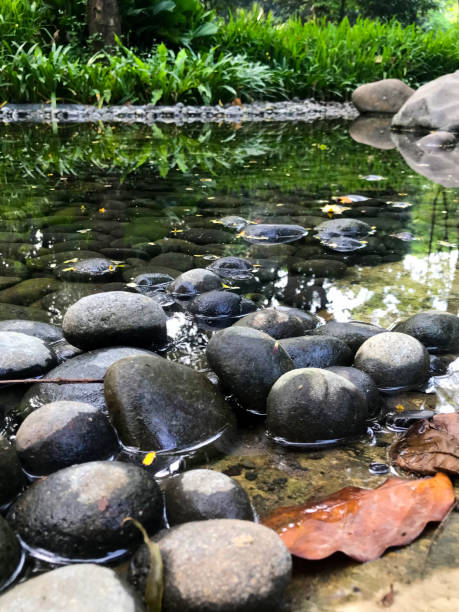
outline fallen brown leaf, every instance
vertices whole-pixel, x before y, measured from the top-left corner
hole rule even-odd
[[[393,445],[390,451],[391,462],[398,467],[413,473],[429,475],[442,471],[455,475],[459,474],[459,414],[455,413],[435,415],[431,421],[423,420],[412,425]]]
[[[410,480],[398,478],[389,478],[378,488],[371,490],[354,487],[347,487],[322,500],[299,506],[279,508],[261,522],[277,532],[293,555],[312,560],[324,559],[339,550],[357,561],[366,561],[378,559],[388,547],[406,545],[416,538],[430,521],[441,521],[455,502],[454,492],[450,479],[445,474],[439,473],[434,478]]]

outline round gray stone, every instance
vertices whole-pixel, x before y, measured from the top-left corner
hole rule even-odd
[[[230,328],[215,333],[208,344],[206,353],[208,361],[211,367],[217,374],[223,386],[232,392],[246,410],[264,414],[266,410],[266,400],[271,387],[277,379],[294,367],[293,362],[283,348],[270,336],[265,333],[249,327],[239,327],[234,325]]]
[[[143,356],[139,355],[120,360],[111,366],[105,376],[105,398],[115,426],[123,444],[147,451],[163,449],[171,450],[188,448],[215,438],[220,434],[222,443],[232,435],[235,422],[231,409],[218,389],[203,374],[183,365],[153,356]]]
[[[192,522],[177,526],[162,533],[158,541],[164,565],[164,593],[163,612],[172,612],[178,610],[185,612],[259,612],[278,610],[291,575],[291,556],[282,541],[275,532],[259,524],[235,519],[216,519],[212,520]],[[141,564],[141,560],[137,558],[132,562]]]
[[[26,392],[18,409],[19,416],[23,419],[34,410],[46,404],[60,400],[79,401],[90,404],[97,408],[105,408],[103,385],[102,383],[80,384],[35,384]],[[73,379],[77,378],[90,379],[103,379],[108,367],[122,358],[132,355],[155,355],[149,351],[128,347],[113,347],[88,352],[77,356],[59,365],[48,373],[48,378],[54,378]]]
[[[104,413],[99,408],[80,402],[58,401],[43,406],[30,414],[23,422],[16,434],[16,448],[23,466],[30,474],[39,475],[44,475],[71,465],[101,459],[106,459],[115,453],[118,448],[118,440],[114,430]]]
[[[42,375],[52,368],[57,363],[57,358],[53,350],[40,339],[21,333],[16,332],[2,331],[0,334],[0,379],[16,379],[34,377]]]
[[[370,375],[380,389],[395,389],[420,386],[427,381],[429,374],[430,362],[427,350],[418,340],[404,333],[394,332],[385,332],[372,337],[365,341],[355,355],[354,366]]]
[[[360,112],[369,112],[388,113],[392,114],[397,113],[406,101],[414,94],[414,90],[399,79],[390,78],[364,84],[358,87],[352,94],[352,102]]]
[[[120,579],[113,570],[94,564],[78,564],[61,567],[35,577],[18,585],[0,597],[0,610],[4,612],[8,611],[23,612],[60,612],[64,611],[69,612],[107,612],[143,612],[144,609],[137,597]]]
[[[125,463],[102,461],[95,461],[65,468],[35,482],[17,499],[8,512],[8,520],[29,548],[33,557],[45,550],[44,556],[51,558],[53,554],[66,559],[100,559],[109,556],[117,557],[124,549],[130,549],[141,540],[139,532],[131,522],[123,523],[126,517],[136,518],[149,532],[155,531],[162,523],[163,505],[161,493],[157,484],[143,469]]]
[[[233,518],[245,520],[253,520],[254,516],[250,501],[246,492],[238,482],[226,475],[216,471],[205,469],[190,470],[173,478],[166,483],[165,494],[166,515],[170,525],[175,525],[192,521],[205,520],[221,518]]]
[[[200,268],[196,268],[180,274],[170,285],[167,289],[170,293],[179,297],[189,298],[194,296],[194,295],[222,288],[222,282],[219,276],[208,270]]]
[[[233,327],[238,327],[251,328],[263,332],[276,339],[289,338],[304,335],[304,320],[295,313],[288,311],[283,311],[273,308],[267,308],[247,315],[235,323]]]
[[[0,321],[0,331],[8,331],[17,332],[35,337],[49,343],[56,342],[63,339],[63,331],[57,326],[42,322],[23,319],[11,319]]]
[[[22,552],[19,542],[7,521],[0,515],[0,589],[4,587],[12,580],[17,569],[21,561]],[[12,608],[2,607],[3,603],[0,596],[0,610],[7,610]]]
[[[188,309],[192,314],[210,318],[225,317],[237,317],[251,311],[256,310],[256,304],[250,300],[244,298],[237,294],[230,291],[225,291],[213,290],[215,291],[206,292],[193,298],[189,304]]]
[[[354,384],[330,371],[316,368],[306,368],[292,371],[284,375],[273,385],[267,400],[267,431],[274,440],[282,444],[309,443],[338,439],[361,434],[365,431],[365,424],[368,414],[367,400]]]
[[[392,331],[400,332],[412,336],[421,342],[431,353],[446,353],[450,352],[455,353],[459,352],[459,317],[446,312],[427,311],[419,313],[396,325]]]
[[[86,350],[123,344],[133,346],[149,347],[153,345],[160,346],[166,342],[167,338],[166,322],[167,318],[162,308],[153,300],[145,296],[121,291],[115,291],[87,296],[81,299],[69,308],[64,317],[63,324],[63,331],[66,339],[73,345]]]
[[[304,337],[289,338],[280,340],[280,344],[286,351],[294,363],[295,368],[327,368],[334,365],[339,365],[346,366],[351,364],[353,360],[353,353],[347,344],[340,339],[329,336],[302,336]]]
[[[105,258],[100,257],[96,258],[84,259],[75,263],[62,264],[54,270],[57,277],[66,280],[77,282],[85,282],[89,281],[102,282],[109,282],[115,280],[120,277],[120,268],[110,260]]]

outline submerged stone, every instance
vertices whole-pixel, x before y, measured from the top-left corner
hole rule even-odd
[[[308,232],[304,227],[297,225],[269,224],[255,224],[247,227],[241,231],[240,236],[249,243],[273,244],[286,243],[296,241],[306,236]]]
[[[251,262],[245,259],[239,257],[229,256],[227,257],[219,258],[210,265],[207,268],[219,276],[224,279],[240,279],[242,280],[253,276],[253,267]]]
[[[150,532],[157,530],[162,523],[163,503],[158,484],[143,470],[135,466],[117,462],[95,461],[65,468],[33,483],[14,503],[8,513],[8,519],[33,554],[52,559],[54,555],[67,559],[99,559],[118,556],[126,549],[136,545],[142,538],[132,522],[123,522],[128,516],[137,519]]]
[[[173,295],[186,298],[193,297],[194,295],[222,288],[222,281],[218,276],[209,270],[198,268],[183,273],[174,280],[169,286],[168,291]]]
[[[315,368],[306,368],[292,371],[284,375],[273,385],[267,400],[267,418],[266,425],[269,436],[281,444],[311,444],[321,441],[329,441],[364,434],[368,410],[366,399],[356,386],[342,377],[327,370]]]
[[[222,518],[233,518],[245,520],[253,520],[254,516],[250,501],[247,494],[243,488],[237,481],[222,473],[206,469],[191,470],[172,478],[167,482],[165,490],[165,501],[167,518],[170,525],[175,525],[192,521]]]
[[[266,410],[266,399],[271,387],[278,378],[293,368],[293,363],[284,349],[271,336],[255,329],[233,326],[229,328],[215,333],[208,344],[206,353],[209,364],[218,376],[223,387],[233,393],[245,409],[264,414]]]
[[[153,345],[159,346],[164,345],[167,339],[166,316],[162,308],[153,300],[145,296],[120,291],[96,294],[83,298],[69,308],[64,317],[63,324],[63,329],[66,339],[73,345],[86,350],[123,344],[134,346],[149,347]]]
[[[139,355],[120,360],[109,368],[105,377],[105,397],[112,419],[123,444],[141,449],[145,451],[185,449],[217,440],[215,444],[217,448],[224,445],[232,434],[235,422],[231,409],[219,391],[203,374],[183,365],[153,356],[143,356]]]
[[[162,532],[158,540],[164,565],[164,588],[163,611],[168,612],[179,610],[183,612],[246,612],[278,611],[291,574],[291,557],[283,542],[271,529],[255,523],[233,519],[214,519],[214,520],[190,522]],[[131,576],[138,574],[149,560],[142,546],[131,562]]]
[[[81,402],[57,401],[41,407],[33,412],[24,420],[16,434],[16,448],[21,461],[28,473],[35,475],[44,475],[71,465],[101,459],[106,459],[113,455],[118,448],[118,442],[116,434],[104,413],[100,409]]]
[[[238,317],[244,315],[249,312],[256,310],[256,304],[250,300],[230,291],[225,291],[213,290],[215,291],[206,292],[192,299],[187,308],[192,314],[210,318],[229,317]]]
[[[84,259],[75,263],[61,264],[55,271],[56,276],[60,279],[81,282],[111,282],[120,278],[120,269],[111,260],[100,257],[98,258]]]

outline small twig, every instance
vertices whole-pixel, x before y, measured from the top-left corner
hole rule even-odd
[[[22,379],[0,380],[0,384],[24,384],[41,383],[64,384],[84,384],[103,383],[105,379],[93,379],[77,378],[71,379],[61,378],[47,379],[45,378],[41,379],[33,378],[28,379]]]

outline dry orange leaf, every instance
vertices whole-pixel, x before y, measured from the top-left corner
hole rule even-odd
[[[455,502],[453,486],[447,475],[440,473],[433,478],[409,480],[398,478],[389,478],[378,488],[369,490],[356,487],[347,487],[322,500],[303,505],[279,508],[261,522],[277,532],[293,555],[312,560],[324,559],[339,550],[360,562],[378,559],[388,547],[406,545],[416,538],[430,521],[441,521],[447,514]]]

